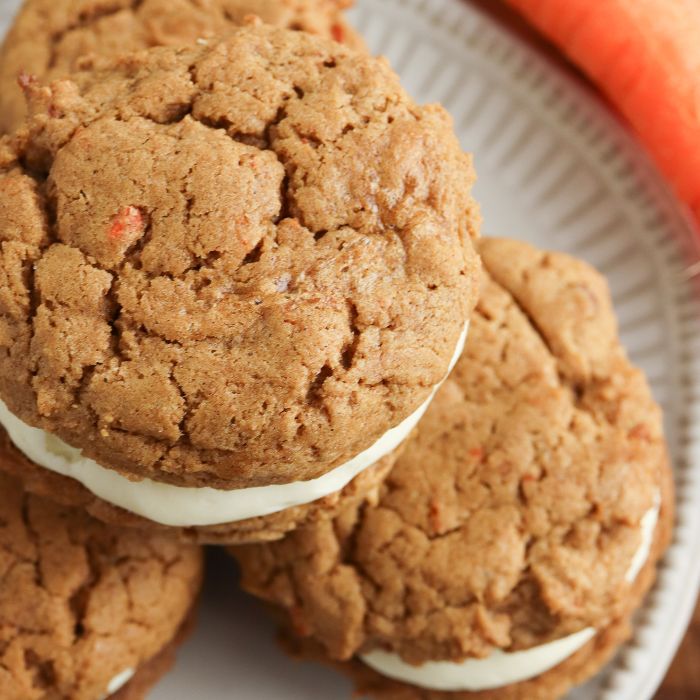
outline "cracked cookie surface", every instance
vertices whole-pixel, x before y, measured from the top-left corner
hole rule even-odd
[[[199,589],[202,572],[201,552],[196,548],[179,545],[169,538],[106,527],[79,511],[64,508],[23,492],[19,482],[0,474],[0,696],[5,700],[93,700],[104,695],[111,680],[129,668],[137,671],[133,687],[126,686],[118,697],[128,700],[139,699],[170,654],[191,611]]]
[[[89,55],[112,56],[156,46],[185,45],[227,33],[231,28],[242,24],[248,15],[256,15],[267,23],[333,38],[342,43],[360,49],[362,41],[347,24],[342,11],[350,4],[348,0],[207,0],[203,1],[182,0],[25,0],[0,51],[0,131],[12,131],[18,127],[26,114],[25,100],[17,84],[18,75],[24,74],[47,80],[63,77],[79,67],[81,59]]]
[[[600,630],[622,626],[653,580],[656,562],[668,541],[674,507],[660,413],[642,373],[630,365],[620,343],[606,283],[590,267],[565,255],[541,252],[522,242],[482,239],[479,248],[486,273],[482,295],[472,319],[469,344],[382,487],[378,503],[351,509],[332,522],[300,529],[281,542],[231,550],[242,564],[244,588],[286,610],[294,633],[318,644],[327,658],[342,660],[379,648],[395,652],[410,664],[488,657],[494,650],[517,651],[538,646],[591,626]],[[625,580],[642,541],[641,521],[662,500],[657,538],[643,572],[632,584]],[[472,695],[410,691],[388,682],[397,698],[446,698]],[[515,697],[540,697],[524,692]],[[483,697],[512,697],[485,693]]]
[[[106,467],[179,485],[230,489],[314,479],[361,452],[420,406],[443,377],[476,297],[479,265],[472,243],[479,217],[469,193],[473,178],[470,159],[461,152],[445,111],[413,104],[385,62],[304,33],[249,25],[208,46],[154,49],[113,61],[98,60],[87,70],[47,87],[27,83],[34,114],[26,128],[0,143],[0,396],[21,420],[57,435]]]

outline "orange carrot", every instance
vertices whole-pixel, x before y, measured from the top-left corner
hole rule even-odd
[[[628,120],[667,177],[673,184],[680,198],[688,204],[700,222],[700,0],[507,0],[535,26],[559,46],[600,88]]]

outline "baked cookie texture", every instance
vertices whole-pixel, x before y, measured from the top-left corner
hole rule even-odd
[[[19,482],[3,474],[0,478],[0,696],[5,700],[94,700],[105,695],[109,682],[127,669],[137,670],[133,680],[113,697],[128,700],[142,698],[149,687],[169,667],[175,648],[186,632],[202,577],[202,558],[200,549],[179,544],[169,538],[109,528],[78,511],[67,509],[24,492]]]
[[[10,475],[22,482],[26,490],[66,506],[81,509],[105,523],[124,528],[132,528],[167,534],[187,543],[218,545],[237,545],[278,540],[296,528],[333,518],[349,508],[377,497],[379,488],[393,466],[402,448],[396,450],[366,469],[339,491],[324,498],[268,515],[218,525],[190,527],[171,527],[159,524],[118,507],[96,496],[77,481],[40,467],[23,455],[12,443],[5,430],[0,426],[0,471]]]
[[[105,467],[178,485],[233,489],[313,479],[348,461],[416,410],[444,377],[477,295],[479,263],[471,241],[477,235],[478,211],[469,194],[474,174],[442,107],[416,107],[384,61],[305,33],[253,25],[232,31],[225,39],[187,48],[157,48],[112,61],[95,59],[91,68],[46,87],[27,82],[32,114],[27,126],[0,144],[0,396],[20,419],[62,438]]]
[[[329,37],[355,48],[363,48],[363,42],[344,19],[343,11],[351,4],[351,0],[207,0],[195,2],[187,0],[43,0],[25,0],[0,50],[0,131],[10,132],[19,127],[26,114],[25,100],[17,83],[19,75],[32,75],[45,81],[65,76],[78,68],[82,58],[92,55],[115,57],[124,53],[159,46],[185,45],[226,33],[233,27],[243,24],[248,16],[255,15],[267,23]]]
[[[486,273],[481,299],[473,316],[466,350],[382,487],[379,502],[348,510],[334,521],[300,529],[280,542],[231,550],[242,565],[244,588],[283,609],[301,648],[310,647],[327,659],[348,662],[357,654],[383,648],[414,664],[488,657],[494,650],[515,651],[533,648],[592,626],[601,631],[587,647],[553,670],[533,680],[482,693],[429,692],[384,678],[357,661],[341,665],[364,689],[381,698],[435,700],[469,698],[554,698],[599,669],[628,632],[628,619],[652,583],[658,558],[668,544],[673,516],[673,495],[660,414],[642,373],[631,366],[619,342],[607,285],[589,266],[565,255],[541,252],[522,242],[482,239],[479,248]],[[631,585],[625,578],[642,541],[640,523],[661,497],[661,512],[651,553],[642,572]]]

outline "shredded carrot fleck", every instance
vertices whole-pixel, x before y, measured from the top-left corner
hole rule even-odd
[[[24,91],[37,82],[37,76],[21,71],[17,78],[17,83]]]
[[[652,437],[648,428],[645,424],[637,424],[629,431],[628,435],[630,439],[640,440],[645,441],[651,441]]]
[[[331,29],[331,33],[334,40],[339,43],[344,43],[345,39],[345,32],[343,26],[339,24],[334,24]]]
[[[114,218],[110,229],[108,235],[110,239],[117,241],[121,240],[127,232],[132,234],[143,231],[143,216],[140,210],[133,206],[127,206],[120,210]]]
[[[434,533],[439,534],[442,532],[444,525],[442,519],[442,510],[439,501],[433,499],[429,505],[429,520],[431,528]]]
[[[484,452],[482,448],[476,447],[478,448],[473,448],[469,450],[469,455],[474,459],[480,461],[482,460],[484,456]]]

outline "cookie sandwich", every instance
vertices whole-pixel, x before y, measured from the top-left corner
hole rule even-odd
[[[327,37],[356,48],[363,47],[362,41],[345,20],[343,10],[350,4],[350,0],[208,0],[204,3],[187,0],[116,0],[107,4],[99,0],[25,0],[0,50],[0,131],[11,132],[20,125],[27,111],[20,84],[30,79],[51,80],[64,77],[79,67],[82,58],[92,55],[115,57],[124,53],[157,46],[185,45],[208,40],[244,23],[248,16],[255,15],[268,24],[304,31]]]
[[[607,286],[601,277],[586,265],[565,255],[541,252],[522,242],[486,239],[479,244],[486,273],[482,296],[472,319],[470,343],[382,487],[378,500],[346,511],[334,521],[302,528],[279,542],[232,549],[242,566],[244,587],[282,610],[291,642],[298,652],[331,661],[355,680],[359,692],[387,700],[550,700],[597,673],[630,633],[630,619],[653,582],[657,563],[669,540],[674,500],[659,412],[643,375],[629,363],[619,341]]]
[[[277,537],[301,523],[322,517],[374,490],[463,349],[479,282],[479,263],[473,244],[480,218],[469,193],[474,178],[470,159],[462,153],[444,109],[414,105],[385,61],[302,32],[249,25],[205,46],[154,49],[95,65],[67,80],[29,88],[33,115],[24,128],[2,142],[0,159],[0,422],[7,433],[4,464],[31,489],[116,524],[170,529],[198,541],[235,543]]]
[[[198,547],[180,544],[170,538],[107,527],[80,511],[65,508],[24,492],[19,482],[0,473],[0,696],[5,700],[139,700],[171,665],[177,648],[187,633],[202,577],[202,556]]]

